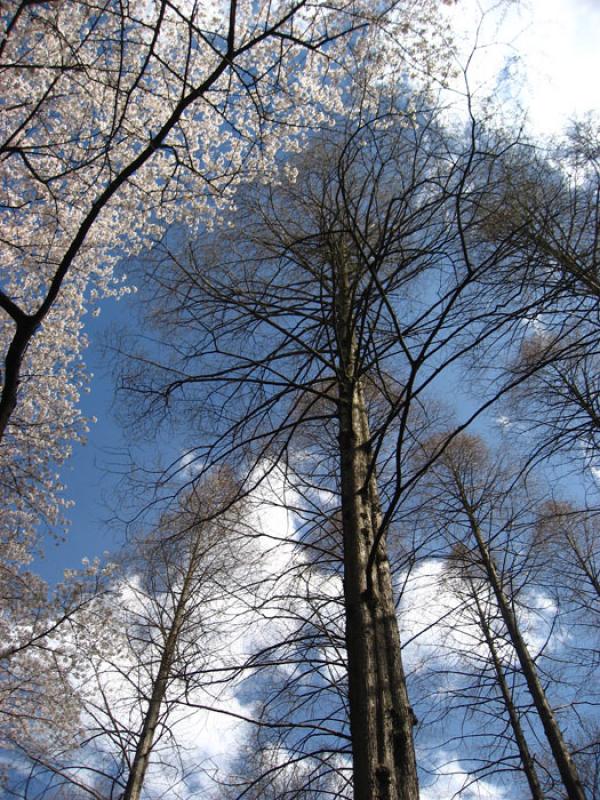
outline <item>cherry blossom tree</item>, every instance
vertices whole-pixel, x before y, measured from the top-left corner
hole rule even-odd
[[[176,218],[205,230],[231,201],[232,188],[242,174],[266,183],[277,169],[278,152],[300,148],[305,128],[326,124],[341,107],[346,82],[358,63],[393,74],[401,69],[428,75],[445,59],[446,40],[436,0],[325,2],[189,2],[185,0],[74,2],[22,2],[10,0],[0,12],[0,68],[3,79],[0,131],[1,188],[0,215],[3,276],[0,286],[0,339],[3,355],[0,403],[0,494],[4,584],[18,586],[38,544],[40,528],[65,528],[65,506],[58,471],[75,442],[83,440],[88,422],[82,418],[78,401],[85,384],[83,314],[96,309],[100,298],[131,291],[114,272],[120,259],[153,243]],[[35,617],[40,592],[23,592],[20,605]]]
[[[0,61],[5,87],[0,144],[2,163],[2,256],[6,276],[0,289],[0,333],[4,354],[0,416],[3,463],[11,463],[12,473],[2,487],[8,494],[7,505],[37,507],[56,523],[59,486],[52,466],[67,457],[71,442],[81,437],[85,426],[77,407],[81,387],[82,313],[107,294],[120,293],[113,268],[123,254],[137,252],[176,217],[207,226],[241,173],[268,181],[278,150],[298,146],[297,134],[307,126],[323,123],[340,107],[344,79],[355,61],[381,60],[391,69],[409,63],[414,71],[430,72],[445,43],[434,0],[371,3],[269,2],[257,6],[236,2],[106,2],[99,6],[88,2],[8,3],[3,7]]]
[[[92,647],[97,652],[111,647],[109,621],[103,613],[103,597],[108,588],[113,565],[86,562],[80,570],[67,570],[64,580],[50,591],[44,581],[29,571],[9,572],[9,579],[0,583],[2,610],[0,625],[3,645],[0,651],[0,747],[9,757],[18,773],[24,764],[44,761],[58,750],[69,749],[77,742],[81,732],[82,699],[78,691],[78,676]],[[8,765],[6,758],[0,768],[0,777],[4,778]]]

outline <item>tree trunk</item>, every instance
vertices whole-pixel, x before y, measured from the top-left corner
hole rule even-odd
[[[159,670],[153,685],[151,696],[145,715],[141,732],[129,773],[127,784],[121,800],[139,800],[141,793],[157,728],[161,707],[165,697],[168,682],[175,657],[177,641],[184,621],[195,564],[192,557],[174,613],[172,623],[161,656]]]
[[[497,681],[513,732],[519,753],[522,766],[530,788],[532,800],[545,800],[538,778],[534,760],[529,750],[524,732],[508,686],[500,658],[490,629],[489,622],[483,610],[475,587],[471,584],[472,595],[475,602],[480,626],[489,650]]]
[[[343,241],[338,241],[332,253],[335,293],[334,308],[338,369],[337,379],[340,471],[344,566],[345,631],[347,653],[350,720],[353,760],[354,800],[418,800],[419,792],[412,729],[416,721],[408,700],[385,536],[378,537],[380,517],[376,474],[370,448],[370,429],[358,364],[353,301],[356,281],[361,273],[346,255]],[[369,558],[377,541],[375,559]]]
[[[2,390],[0,394],[0,443],[4,436],[12,414],[17,404],[17,395],[20,377],[20,372],[23,360],[31,339],[38,327],[36,319],[21,312],[12,304],[10,305],[16,310],[11,312],[16,324],[16,330],[6,354],[4,366],[4,375],[0,374],[0,380],[2,380]]]
[[[380,525],[375,471],[371,469],[368,420],[360,384],[348,379],[339,383],[339,432],[341,493],[344,551],[344,590],[346,613],[346,639],[348,666],[350,721],[354,770],[354,800],[418,800],[418,784],[412,732],[415,719],[408,700],[400,650],[400,640],[393,596],[391,575],[384,537],[379,540],[371,581],[367,581],[367,564]]]
[[[484,540],[473,510],[462,488],[460,488],[462,502],[468,515],[471,531],[476,541],[480,555],[502,617],[518,659],[530,693],[542,724],[569,800],[587,800],[575,765],[563,737],[557,721],[538,676],[536,665],[530,654],[521,632],[509,600],[505,593],[493,559]]]

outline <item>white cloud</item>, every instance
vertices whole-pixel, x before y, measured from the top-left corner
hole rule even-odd
[[[452,621],[456,617],[455,610],[458,604],[457,598],[445,588],[442,580],[443,564],[438,560],[429,560],[422,563],[412,571],[403,593],[399,617],[402,641],[405,645],[403,656],[406,666],[409,670],[418,672],[432,668],[437,659],[444,656],[450,644],[456,649],[467,646],[472,647],[472,642],[465,641],[464,634]],[[443,627],[444,635],[440,635]]]
[[[478,665],[489,661],[489,651],[475,617],[474,611],[445,584],[443,573],[443,562],[429,559],[414,569],[406,583],[399,614],[401,637],[404,644],[403,657],[408,672],[425,675],[428,671],[440,670],[445,676],[444,691],[452,691],[453,683],[451,664],[455,665],[459,674],[469,663],[474,671]],[[538,589],[531,589],[522,593],[518,617],[522,633],[533,656],[537,656],[543,650],[557,653],[566,643],[566,632],[554,625],[557,612],[555,601],[547,594]],[[496,644],[500,657],[514,662],[514,652],[508,643],[501,644],[501,638]]]
[[[421,800],[472,800],[508,800],[508,796],[502,788],[486,780],[476,780],[461,766],[459,754],[441,751],[432,769],[436,774],[434,781],[431,785],[422,787],[420,794]]]
[[[188,481],[200,474],[205,466],[206,461],[197,455],[194,450],[184,452],[176,463],[177,465],[174,471],[180,480]]]
[[[534,129],[539,133],[552,135],[562,130],[569,119],[600,107],[600,86],[596,78],[600,68],[600,4],[594,0],[530,0],[526,2],[500,3],[496,0],[463,0],[453,7],[457,39],[464,43],[462,61],[466,60],[476,40],[479,45],[469,69],[471,88],[487,94],[491,91],[509,92],[522,104]],[[510,76],[509,83],[498,84],[499,76],[508,72]],[[478,30],[474,27],[481,18],[481,9],[487,12]]]

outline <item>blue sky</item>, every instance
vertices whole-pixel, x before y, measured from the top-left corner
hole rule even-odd
[[[92,559],[107,550],[116,550],[123,537],[123,526],[109,523],[113,513],[115,492],[119,477],[118,472],[126,463],[127,440],[125,434],[115,418],[115,397],[114,382],[109,361],[103,351],[103,341],[110,328],[117,325],[131,313],[131,306],[135,301],[135,295],[126,295],[121,300],[107,299],[102,303],[102,312],[96,319],[89,313],[84,317],[85,329],[91,343],[84,356],[88,371],[93,375],[89,383],[90,392],[82,394],[81,406],[84,416],[97,418],[97,423],[91,424],[86,445],[75,445],[73,454],[62,469],[62,479],[67,488],[65,496],[76,503],[69,513],[71,527],[66,541],[47,540],[44,559],[35,561],[35,569],[49,581],[61,580],[63,569],[79,567],[83,557]]]
[[[96,319],[88,315],[85,321],[91,344],[85,356],[89,371],[94,374],[90,384],[91,392],[83,396],[82,408],[85,415],[97,417],[98,422],[91,427],[86,447],[76,446],[73,457],[63,469],[63,480],[68,485],[67,496],[77,503],[70,513],[72,524],[68,541],[57,546],[48,542],[46,559],[35,567],[49,580],[59,579],[64,568],[78,566],[84,556],[90,559],[106,550],[116,550],[124,535],[123,523],[110,521],[120,506],[118,495],[119,474],[127,465],[128,438],[114,419],[114,388],[111,372],[111,358],[102,354],[102,340],[111,326],[119,327],[131,318],[137,296],[125,296],[120,302],[108,300],[103,303],[101,315]],[[530,79],[525,100],[531,109],[531,119],[538,130],[549,133],[561,126],[572,112],[585,111],[587,99],[592,107],[600,103],[597,93],[598,56],[592,51],[600,37],[600,3],[593,0],[537,0],[531,3],[531,21],[527,22],[522,9],[510,17],[504,41],[527,43],[526,59]],[[507,51],[500,48],[498,57],[487,50],[477,73],[480,80],[493,79],[494,71]],[[446,794],[461,786],[464,776],[452,774]],[[431,610],[435,585],[428,584],[428,597],[423,601]],[[544,9],[555,17],[542,20]],[[158,448],[158,443],[148,442],[148,449]],[[436,787],[430,797],[439,796],[440,788]],[[198,739],[198,730],[196,725],[191,735]],[[492,792],[491,796],[500,798],[505,796]],[[220,732],[225,739],[229,733]],[[211,741],[215,738],[211,727]],[[173,454],[177,454],[175,442]]]
[[[479,32],[480,49],[471,72],[481,84],[493,82],[506,59],[519,55],[517,70],[523,81],[522,102],[528,110],[530,122],[538,132],[551,135],[560,130],[572,115],[600,107],[600,58],[597,47],[600,36],[600,2],[596,0],[526,0],[498,13],[491,13]],[[114,388],[110,365],[111,359],[102,354],[102,340],[108,329],[129,318],[136,301],[136,295],[130,295],[117,302],[112,299],[104,301],[101,315],[96,319],[89,315],[85,318],[85,327],[90,339],[90,346],[85,356],[88,369],[93,375],[90,393],[83,396],[82,405],[84,414],[99,419],[91,428],[86,447],[76,446],[73,456],[63,469],[63,480],[67,485],[67,496],[76,502],[70,513],[72,524],[67,542],[57,545],[48,541],[45,560],[36,564],[36,568],[49,580],[59,580],[65,567],[77,567],[84,556],[90,558],[116,548],[124,536],[124,525],[110,521],[118,502],[116,494],[120,471],[127,466],[127,438],[114,418]],[[469,52],[475,36],[475,21],[478,8],[494,8],[498,4],[492,0],[461,0],[459,19],[464,30],[457,29],[457,36],[465,37],[465,52]]]

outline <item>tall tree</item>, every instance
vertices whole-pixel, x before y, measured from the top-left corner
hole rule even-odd
[[[165,515],[150,535],[140,536],[127,548],[120,573],[115,575],[110,593],[94,602],[95,621],[73,638],[72,646],[78,653],[79,688],[74,686],[80,716],[73,741],[43,754],[24,750],[33,764],[32,777],[17,796],[33,797],[41,785],[49,795],[69,785],[88,797],[118,797],[128,800],[139,800],[149,774],[175,791],[178,784],[185,786],[191,764],[184,766],[186,757],[176,730],[196,706],[211,704],[211,690],[219,691],[226,676],[231,676],[241,665],[225,663],[220,653],[226,629],[233,637],[236,632],[231,616],[245,607],[241,597],[255,555],[249,549],[244,516],[247,512],[238,501],[236,484],[231,473],[223,468],[181,500],[179,512]]]
[[[498,624],[500,615],[486,576],[481,569],[481,564],[466,544],[456,543],[448,559],[447,579],[460,604],[452,619],[453,626],[459,621],[465,624],[470,651],[464,660],[477,661],[482,673],[481,688],[489,689],[491,685],[494,696],[498,696],[502,707],[501,715],[507,717],[519,760],[518,769],[525,773],[532,800],[541,800],[545,797],[534,756],[528,743],[523,717],[512,684],[513,665],[507,656],[504,638]],[[482,697],[482,709],[488,720],[494,716]],[[470,706],[467,702],[466,713],[476,713],[477,705]],[[464,699],[459,691],[451,700],[460,702]],[[510,762],[504,757],[502,765],[505,770]],[[503,737],[503,732],[498,737],[501,741]]]
[[[570,800],[585,800],[585,794],[575,763],[545,689],[534,658],[530,651],[517,614],[519,585],[515,566],[519,559],[519,552],[516,547],[514,556],[508,546],[504,554],[498,545],[517,531],[518,517],[510,513],[511,509],[518,506],[515,490],[516,482],[493,463],[481,439],[463,433],[453,441],[433,467],[433,474],[438,476],[443,492],[438,494],[440,506],[444,508],[450,532],[456,527],[459,533],[459,543],[468,549],[470,560],[479,567],[486,580],[511,646],[514,650],[566,792]]]
[[[200,675],[210,667],[206,654],[209,649],[207,638],[215,617],[225,617],[225,608],[219,613],[218,605],[227,599],[227,584],[234,590],[236,564],[233,550],[240,547],[241,507],[232,505],[237,493],[231,475],[223,471],[187,498],[184,507],[175,519],[163,519],[158,535],[144,542],[141,549],[140,584],[135,593],[141,600],[140,609],[133,609],[134,621],[129,634],[135,653],[145,662],[149,654],[152,661],[143,664],[151,683],[149,695],[140,686],[145,697],[141,715],[141,726],[134,737],[135,751],[127,756],[129,770],[121,800],[139,800],[153,749],[159,732],[168,725],[169,688],[179,682],[176,693],[191,697],[194,693],[194,672]]]
[[[20,2],[9,0],[0,14],[0,69],[4,78],[0,127],[2,255],[4,270],[0,293],[0,345],[3,356],[0,402],[0,541],[3,545],[2,584],[16,588],[39,543],[40,526],[63,529],[65,502],[57,470],[87,431],[77,404],[84,378],[81,354],[87,340],[81,327],[84,310],[95,308],[100,297],[127,291],[113,272],[118,260],[153,242],[178,213],[207,225],[220,205],[230,203],[232,187],[242,174],[266,179],[273,171],[277,153],[291,141],[299,147],[298,131],[329,119],[342,102],[344,77],[354,61],[368,61],[371,48],[389,64],[409,61],[419,70],[423,53],[442,57],[443,37],[435,0],[419,2],[419,25],[406,2],[354,2],[333,7],[329,2],[224,3],[150,2]]]
[[[419,794],[412,738],[414,718],[406,690],[386,540],[389,524],[406,487],[404,472],[409,445],[415,436],[420,398],[439,374],[466,348],[464,313],[473,279],[483,269],[492,269],[494,257],[476,260],[471,236],[481,176],[486,174],[488,153],[445,133],[425,100],[414,112],[383,99],[375,115],[368,107],[338,133],[315,138],[311,152],[288,167],[289,180],[280,186],[242,190],[236,198],[237,214],[244,217],[244,229],[221,229],[214,238],[178,250],[173,238],[156,253],[152,285],[167,288],[157,319],[173,332],[180,361],[166,364],[140,354],[125,383],[136,403],[184,400],[209,443],[191,451],[188,457],[210,462],[243,447],[249,460],[283,460],[293,473],[339,497],[343,544],[345,623],[355,796],[359,798],[414,798]],[[307,448],[300,431],[321,420],[321,440]],[[391,477],[382,514],[379,476]],[[322,445],[327,429],[334,443],[325,460]]]
[[[172,2],[85,2],[21,3],[12,0],[3,7],[0,32],[0,64],[5,86],[0,136],[2,164],[1,253],[6,273],[0,288],[0,340],[3,356],[0,403],[0,434],[3,471],[0,488],[8,507],[19,506],[33,528],[38,514],[56,509],[61,489],[54,472],[86,430],[77,405],[82,381],[81,352],[85,345],[81,317],[102,295],[119,294],[123,288],[113,272],[118,260],[149,245],[178,212],[189,221],[209,222],[220,204],[230,202],[231,188],[242,174],[267,179],[278,152],[306,126],[329,118],[343,100],[343,76],[355,59],[368,60],[371,46],[391,64],[403,59],[419,66],[423,54],[441,55],[443,37],[435,0],[420,0],[417,25],[408,2],[365,3],[360,0],[335,8],[326,2],[262,2],[257,5]]]

